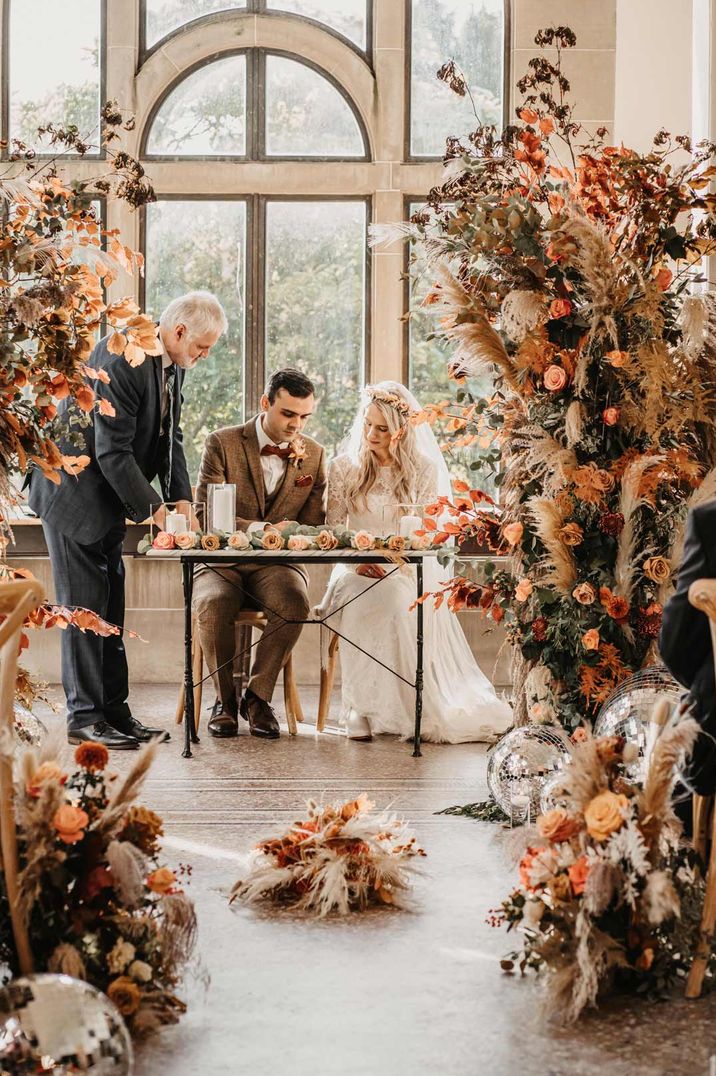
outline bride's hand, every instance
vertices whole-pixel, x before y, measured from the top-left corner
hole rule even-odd
[[[356,569],[356,574],[369,578],[382,579],[386,574],[386,570],[378,564],[370,563],[359,565]]]

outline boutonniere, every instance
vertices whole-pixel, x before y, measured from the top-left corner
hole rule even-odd
[[[311,485],[313,481],[313,476],[308,474],[300,474],[295,481],[295,487],[306,487]]]
[[[306,455],[306,446],[305,441],[299,437],[292,440],[289,444],[289,462],[295,467],[300,470]]]

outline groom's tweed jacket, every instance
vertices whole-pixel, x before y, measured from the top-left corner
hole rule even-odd
[[[288,460],[283,480],[272,498],[267,498],[254,417],[244,425],[224,428],[210,434],[206,440],[200,468],[196,497],[199,502],[206,503],[208,484],[224,482],[236,484],[237,529],[246,529],[253,521],[279,522],[283,520],[293,520],[306,525],[320,526],[325,520],[326,468],[324,447],[308,437],[302,436],[305,447],[305,456],[299,466]]]

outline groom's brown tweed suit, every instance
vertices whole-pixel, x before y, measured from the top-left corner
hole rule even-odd
[[[234,620],[249,594],[266,613],[269,624],[257,646],[248,687],[259,697],[270,703],[278,675],[300,634],[302,625],[282,621],[306,619],[309,608],[306,573],[300,565],[245,566],[243,567],[201,571],[195,582],[193,608],[206,661],[213,674],[214,683],[226,713],[237,714],[237,704],[234,693],[231,659],[234,653]],[[306,452],[300,468],[289,460],[283,479],[270,498],[266,493],[254,418],[244,425],[225,428],[210,434],[206,441],[201,463],[196,498],[205,504],[208,483],[235,483],[237,492],[237,529],[245,529],[254,521],[280,522],[287,519],[310,525],[321,525],[325,520],[326,465],[324,448],[311,438],[303,436]]]

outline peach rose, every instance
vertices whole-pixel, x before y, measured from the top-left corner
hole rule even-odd
[[[582,644],[585,650],[591,651],[598,650],[600,642],[600,634],[597,628],[592,628],[585,632],[582,637]]]
[[[593,586],[587,582],[578,583],[571,594],[579,604],[586,605],[592,605],[596,599],[596,592]]]
[[[567,375],[565,370],[561,367],[555,364],[551,364],[546,368],[543,378],[544,388],[551,392],[559,392],[564,389],[567,383]]]
[[[629,359],[629,352],[618,350],[613,350],[604,354],[606,359],[613,368],[620,368],[626,365]]]
[[[669,562],[663,556],[655,556],[647,559],[643,565],[643,570],[646,577],[652,581],[659,584],[666,582],[671,574],[671,568]]]
[[[602,413],[602,418],[606,426],[615,426],[619,422],[620,414],[620,408],[615,406],[611,406],[604,409]]]
[[[560,529],[559,534],[562,541],[566,546],[574,547],[580,545],[583,541],[583,531],[579,524],[575,522],[569,522]]]
[[[245,550],[250,548],[251,544],[250,540],[246,532],[242,531],[237,531],[230,534],[227,539],[227,544],[229,548],[237,550]]]
[[[624,822],[623,810],[628,806],[627,797],[623,794],[606,790],[593,798],[587,805],[584,811],[584,817],[588,833],[597,841],[605,841],[612,833],[621,828]]]
[[[414,535],[411,540],[411,549],[419,551],[429,549],[432,545],[432,539],[430,534],[425,534],[423,535]]]
[[[361,530],[354,535],[351,543],[356,550],[365,551],[372,549],[375,544],[375,540],[374,536],[365,530]]]
[[[287,547],[289,550],[300,551],[304,551],[309,549],[312,547],[312,543],[309,537],[305,535],[293,535],[288,538]]]
[[[70,804],[63,804],[56,812],[53,818],[53,825],[57,832],[59,839],[67,844],[73,844],[82,840],[85,835],[84,831],[89,823],[89,817],[85,811]]]
[[[395,552],[401,552],[405,550],[408,544],[408,539],[401,535],[391,535],[387,542],[388,549]]]
[[[563,809],[558,807],[539,816],[536,823],[539,834],[552,843],[560,843],[567,841],[579,831],[580,827],[579,822]]]
[[[521,603],[527,600],[533,592],[533,585],[530,579],[524,578],[520,580],[515,589],[515,600]]]
[[[571,735],[570,739],[573,744],[583,743],[587,741],[588,737],[586,729],[582,726],[576,728]]]
[[[219,551],[221,544],[221,540],[216,534],[206,534],[201,537],[201,547],[206,551]]]
[[[572,304],[569,299],[557,298],[551,302],[549,310],[550,316],[553,319],[558,319],[569,315],[572,310]]]
[[[331,531],[323,530],[316,536],[316,544],[319,549],[325,551],[330,551],[336,548],[339,543],[338,538]]]
[[[175,536],[165,531],[157,531],[157,533],[152,543],[153,548],[161,550],[171,550],[176,547]]]
[[[162,895],[168,893],[172,888],[176,882],[176,877],[173,871],[167,867],[160,867],[148,876],[147,881],[147,886],[151,891]]]
[[[283,537],[279,531],[275,529],[269,529],[262,534],[261,539],[262,547],[266,550],[276,550],[284,548],[284,541]]]
[[[573,863],[568,869],[568,873],[574,894],[578,895],[583,894],[590,870],[589,860],[583,855]]]
[[[523,536],[524,530],[523,524],[519,522],[513,522],[506,525],[503,529],[503,534],[505,539],[509,545],[514,546],[518,544]]]
[[[54,762],[47,761],[41,764],[26,784],[26,791],[29,796],[37,798],[40,794],[44,785],[51,782],[57,782],[63,786],[67,780],[67,776],[62,770],[58,764]]]
[[[182,549],[193,549],[197,544],[197,536],[196,532],[190,531],[186,531],[175,535],[175,543],[177,548]]]

